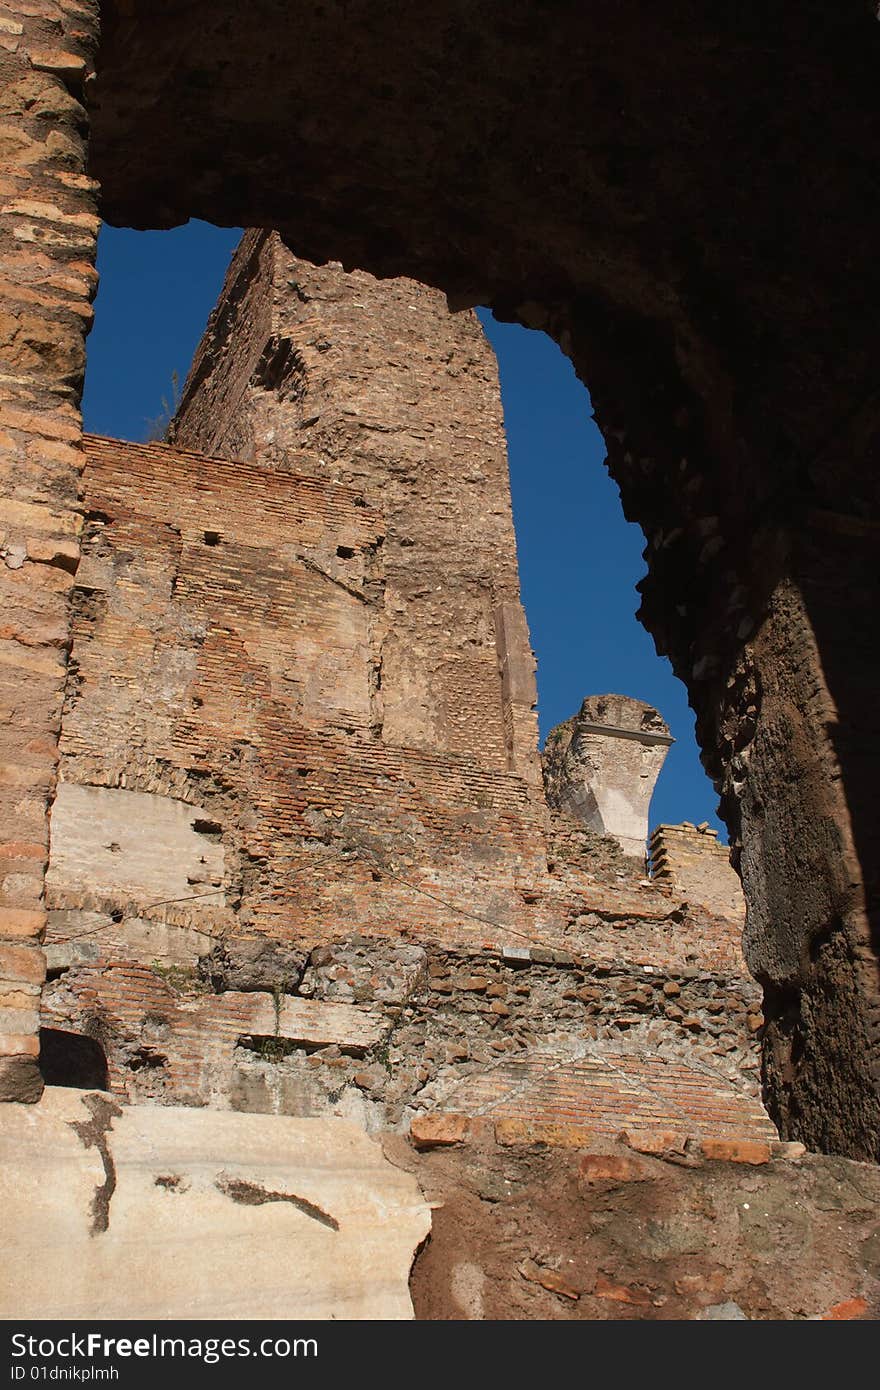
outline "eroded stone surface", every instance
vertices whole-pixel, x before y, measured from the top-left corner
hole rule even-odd
[[[382,280],[335,265],[316,266],[291,254],[276,235],[248,231],[239,246],[186,383],[168,438],[185,449],[346,484],[383,514],[383,611],[375,617],[364,674],[370,676],[372,724],[386,744],[464,754],[475,763],[538,781],[535,668],[521,606],[501,402],[494,356],[473,313],[450,315],[439,292],[407,279]],[[313,557],[342,583],[357,583],[358,560],[328,543],[328,554]],[[333,721],[333,700],[322,691],[323,721]],[[334,666],[337,685],[345,673]]]
[[[120,1097],[307,1116],[333,1114],[355,1118],[368,1129],[405,1128],[411,1116],[438,1109],[457,1109],[460,1088],[505,1092],[505,1078],[530,1080],[533,1054],[564,1081],[540,1103],[547,1121],[627,1112],[631,1072],[656,1093],[651,1109],[669,1127],[681,1120],[679,1101],[695,1107],[700,1131],[726,1133],[729,1113],[760,1117],[757,1038],[763,1026],[759,989],[745,974],[678,963],[649,964],[639,949],[645,924],[606,925],[608,942],[595,941],[595,956],[578,962],[535,947],[535,957],[446,951],[365,938],[314,948],[297,993],[212,991],[194,966],[125,963],[118,958],[132,943],[118,937],[119,944],[61,970],[44,991],[42,1027],[92,1038],[106,1055],[109,1087]],[[661,935],[648,948],[654,961],[667,943]],[[693,1068],[703,1071],[703,1085],[692,1097]],[[590,1076],[601,1077],[601,1097],[591,1093]]]
[[[495,1074],[504,1058],[546,1054],[561,1063],[595,1051],[652,1057],[662,1068],[689,1054],[712,1067],[721,1095],[755,1097],[755,1033],[763,1021],[741,957],[738,922],[689,908],[639,875],[614,844],[551,816],[530,770],[535,754],[533,662],[520,606],[495,365],[473,316],[452,317],[438,295],[408,281],[383,282],[292,258],[274,237],[248,234],[236,256],[191,374],[174,430],[178,438],[245,458],[215,458],[174,445],[131,445],[87,436],[85,553],[73,592],[75,680],[69,682],[62,735],[63,773],[50,872],[52,979],[42,1002],[46,1037],[80,1033],[105,1053],[109,1088],[120,1097],[298,1115],[341,1114],[377,1130],[441,1106],[463,1081]],[[643,811],[642,771],[669,742],[660,714],[638,702],[608,696],[584,709],[611,728]],[[441,676],[454,666],[480,672],[452,701]],[[613,757],[594,768],[598,795],[620,791]],[[398,662],[402,650],[434,692],[423,701]],[[71,816],[66,801],[108,811],[104,819]]]
[[[55,905],[87,910],[108,901],[127,900],[148,908],[156,900],[183,900],[200,898],[222,897],[224,867],[222,847],[199,832],[206,825],[203,808],[167,797],[119,789],[60,783],[51,812],[52,850],[46,884]]]
[[[383,1141],[393,1160],[416,1174],[435,1207],[431,1239],[416,1261],[412,1284],[417,1317],[439,1319],[662,1320],[876,1318],[880,1312],[880,1266],[877,1262],[880,1173],[874,1165],[810,1155],[793,1160],[765,1153],[757,1165],[741,1153],[708,1159],[693,1147],[640,1153],[610,1138],[571,1148],[548,1147],[547,1136],[522,1132],[497,1144],[485,1129],[470,1142],[435,1145],[417,1154],[396,1135]]]
[[[659,711],[642,702],[620,695],[587,697],[576,716],[550,731],[541,757],[548,805],[573,814],[597,835],[615,838],[626,855],[644,864],[650,800],[672,739]]]

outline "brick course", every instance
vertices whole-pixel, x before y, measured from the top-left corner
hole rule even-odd
[[[680,895],[720,916],[742,923],[745,917],[745,903],[740,879],[730,863],[728,848],[718,842],[717,832],[707,827],[683,823],[679,825],[659,825],[652,833],[649,846],[650,875],[658,886]]]

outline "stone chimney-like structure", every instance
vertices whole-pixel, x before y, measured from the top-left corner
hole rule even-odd
[[[570,812],[599,834],[615,838],[629,857],[644,859],[648,832],[648,814],[651,797],[668,749],[673,740],[662,717],[652,706],[626,696],[613,694],[585,698],[578,715],[553,729],[547,738],[543,755],[544,782],[549,806]]]

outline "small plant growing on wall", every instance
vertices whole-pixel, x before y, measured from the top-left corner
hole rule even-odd
[[[179,375],[176,369],[171,372],[171,394],[170,401],[164,394],[161,399],[161,411],[157,416],[147,420],[144,442],[167,442],[170,426],[181,400],[181,392]]]

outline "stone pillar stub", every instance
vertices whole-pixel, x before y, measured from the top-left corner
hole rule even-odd
[[[648,704],[623,695],[587,696],[576,716],[553,729],[546,740],[542,758],[548,805],[574,814],[596,833],[613,837],[629,857],[644,859],[648,828],[648,814],[651,797],[672,738],[659,712]]]
[[[739,877],[731,865],[728,847],[719,842],[717,832],[705,823],[698,826],[688,822],[674,825],[661,824],[652,831],[649,848],[651,878],[660,886],[684,896],[688,902],[699,904],[718,916],[740,922],[745,920],[745,902]]]

